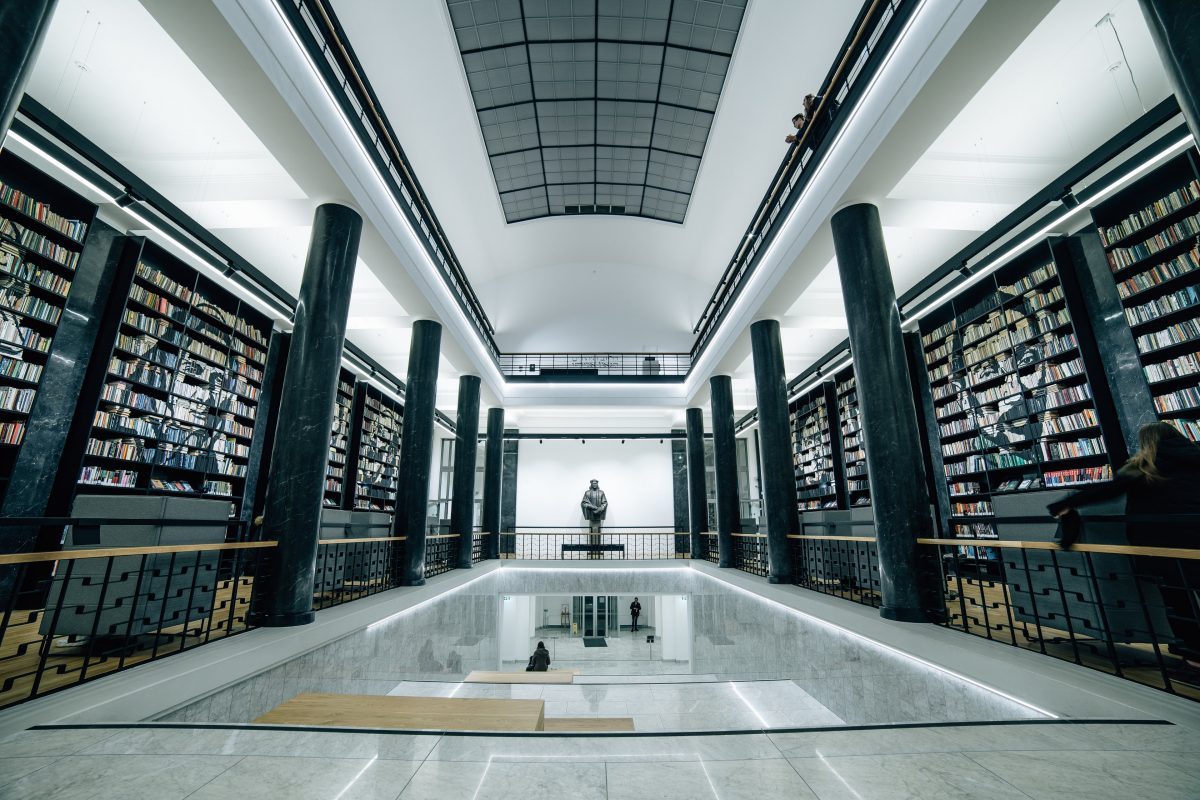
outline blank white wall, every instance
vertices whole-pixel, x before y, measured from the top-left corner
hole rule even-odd
[[[584,445],[578,440],[526,440],[522,442],[517,473],[516,526],[586,527],[579,503],[592,478],[597,479],[608,497],[609,507],[604,526],[625,527],[652,525],[671,527],[674,523],[671,448],[670,440],[625,440],[589,440]]]
[[[525,660],[531,655],[530,640],[532,633],[533,597],[526,595],[504,595],[501,601],[500,657],[502,661]]]

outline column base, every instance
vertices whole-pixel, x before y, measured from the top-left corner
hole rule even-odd
[[[793,582],[791,576],[785,576],[773,575],[768,577],[768,582],[771,584],[789,584]]]
[[[411,587],[417,587],[425,585],[426,581],[424,577],[421,577],[403,581],[401,584],[402,586]]]
[[[718,561],[717,567],[722,568],[733,568],[734,564],[731,562],[724,562]]]
[[[931,621],[928,614],[925,610],[921,609],[881,606],[879,610],[880,616],[885,619],[896,621],[912,623],[925,623]]]
[[[467,568],[467,570],[471,569],[473,565],[470,561],[466,563],[461,563],[456,566],[456,569],[462,570]]]
[[[315,611],[295,612],[273,613],[252,612],[248,615],[247,622],[251,625],[259,627],[292,627],[310,624],[315,621]]]

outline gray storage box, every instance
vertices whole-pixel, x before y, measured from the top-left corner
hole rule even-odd
[[[389,567],[387,555],[391,552],[389,548],[381,546],[387,543],[364,543],[351,546],[346,569],[346,580],[360,583],[380,581],[385,578]],[[346,538],[375,538],[391,536],[392,515],[383,512],[369,511],[353,511],[351,515],[351,519]]]
[[[340,590],[344,584],[347,553],[347,547],[338,545],[323,545],[318,548],[314,580],[314,592],[318,594]],[[351,511],[322,508],[319,539],[324,540],[333,540],[347,538],[350,529]]]
[[[1115,642],[1170,642],[1173,638],[1162,600],[1153,579],[1135,579],[1135,560],[1128,556],[1096,553],[1058,552],[1005,548],[1000,550],[1015,620],[1072,632],[1076,635],[1103,639],[1105,621]],[[1053,541],[1059,523],[1047,514],[1047,505],[1071,494],[1071,490],[1058,489],[994,496],[995,516],[1045,516],[1045,523],[995,523],[1000,539],[1027,541]],[[1087,523],[1079,543],[1127,545],[1124,523]],[[1124,497],[1087,506],[1083,514],[1125,514]]]
[[[58,562],[39,630],[44,635],[95,635],[99,637],[131,637],[207,617],[213,609],[219,553],[211,552],[86,559]],[[145,519],[145,524],[109,524],[68,527],[64,550],[224,543],[230,510],[229,501],[178,497],[78,495],[72,507],[73,518]],[[166,520],[211,521],[212,525],[188,526],[164,524]]]

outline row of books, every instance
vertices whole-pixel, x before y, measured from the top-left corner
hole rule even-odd
[[[156,268],[140,261],[136,268],[136,273],[139,278],[160,289],[177,299],[184,304],[198,306],[200,310],[222,322],[240,334],[264,346],[268,343],[262,332],[244,319],[213,304],[200,294],[172,279]]]
[[[990,516],[995,515],[991,501],[975,501],[973,502],[957,502],[951,503],[951,514],[954,516]]]
[[[86,223],[65,217],[53,211],[50,205],[34,198],[10,185],[0,181],[0,201],[23,214],[79,242],[85,237],[88,227]]]
[[[1187,376],[1200,374],[1200,353],[1191,353],[1164,361],[1145,365],[1144,370],[1150,384]]]
[[[1154,404],[1160,414],[1165,414],[1196,409],[1200,412],[1200,387],[1190,386],[1182,389],[1154,397]]]
[[[1200,287],[1194,286],[1189,286],[1141,305],[1127,307],[1125,311],[1128,322],[1131,326],[1152,321],[1166,315],[1200,305]]]
[[[116,470],[94,466],[86,466],[82,469],[79,483],[84,484],[108,486],[127,488],[136,488],[138,473],[131,470]]]
[[[28,414],[32,406],[36,391],[31,388],[20,388],[9,386],[0,386],[0,409]]]
[[[63,276],[37,267],[34,263],[23,259],[18,250],[7,242],[0,241],[0,271],[28,284],[46,290],[63,297],[67,295],[72,284],[70,280]]]
[[[1194,180],[1112,225],[1099,227],[1100,238],[1106,247],[1113,243],[1157,222],[1161,219],[1200,199],[1200,182]]]
[[[1139,350],[1143,354],[1175,345],[1200,339],[1200,319],[1192,318],[1171,325],[1161,330],[1145,334],[1137,337],[1136,342]]]
[[[1182,242],[1200,235],[1200,215],[1188,217],[1137,243],[1126,247],[1118,247],[1107,251],[1112,269],[1116,272]]]
[[[46,236],[10,219],[0,217],[0,238],[5,238],[21,247],[73,272],[80,258],[80,251],[72,250],[52,241]]]
[[[21,297],[13,297],[11,293],[5,292],[0,292],[0,306],[5,307],[29,317],[52,324],[57,325],[61,317],[62,311],[61,307],[50,303],[43,299],[27,294]]]
[[[49,351],[52,339],[22,326],[13,320],[0,317],[0,340],[18,345],[37,352],[45,353]]]
[[[1192,249],[1117,283],[1117,290],[1122,299],[1126,300],[1162,284],[1192,273],[1200,268],[1200,248],[1194,247]]]
[[[2,422],[0,425],[0,444],[5,445],[19,445],[23,439],[23,435],[25,428],[25,422]]]
[[[1048,461],[1103,455],[1107,452],[1102,439],[1097,437],[1070,441],[1051,441],[1043,440],[1039,442],[1042,459]]]
[[[32,383],[39,382],[43,370],[42,366],[6,356],[0,356],[0,377],[6,377]]]

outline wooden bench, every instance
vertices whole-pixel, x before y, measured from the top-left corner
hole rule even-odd
[[[302,693],[256,719],[254,723],[301,725],[320,727],[348,727],[480,731],[544,731],[544,701],[482,698],[453,698]]]
[[[576,543],[562,544],[562,552],[586,552],[590,553],[613,552],[619,552],[624,559],[625,545],[612,543],[600,544]]]
[[[580,671],[575,669],[552,669],[544,672],[513,672],[485,671],[479,670],[473,671],[464,679],[464,683],[524,684],[572,684],[574,677]]]

